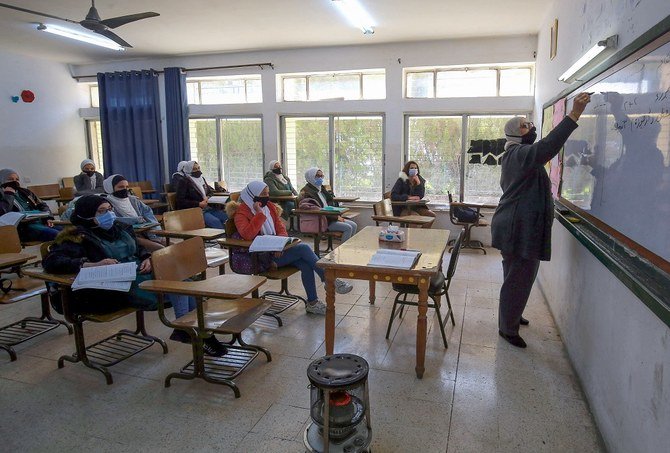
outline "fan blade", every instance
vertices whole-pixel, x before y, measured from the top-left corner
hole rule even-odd
[[[40,12],[22,8],[8,4],[0,3],[0,7],[4,7],[10,9],[33,14],[40,16],[51,18],[68,22],[77,24],[80,22],[73,20]]]
[[[108,38],[115,42],[121,46],[128,48],[132,48],[134,46],[132,46],[117,35],[111,31],[106,29],[104,30],[93,30],[97,33]]]
[[[136,21],[148,18],[153,17],[159,16],[159,14],[154,12],[146,12],[142,13],[116,17],[100,21],[100,23],[110,28],[116,28],[125,24]]]

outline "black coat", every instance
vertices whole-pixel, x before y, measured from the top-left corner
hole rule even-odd
[[[319,195],[319,191],[323,195],[327,202],[326,206],[339,206],[338,202],[334,201],[334,193],[331,191],[326,189],[324,185],[321,185],[321,189],[319,189],[315,186],[309,183],[308,183],[301,189],[297,201],[298,206],[303,198],[309,198],[314,200],[318,203],[321,208],[325,207]]]
[[[516,144],[509,146],[502,158],[501,188],[504,190],[491,222],[492,245],[504,254],[523,258],[549,261],[551,256],[551,231],[554,207],[551,191],[551,182],[544,167],[560,150],[572,132],[577,128],[577,123],[566,116],[545,138],[531,145]]]
[[[80,173],[73,178],[75,186],[75,189],[78,194],[95,193],[104,193],[103,182],[104,176],[100,173],[95,171],[96,181],[95,187],[91,189],[90,177],[84,173]]]
[[[414,186],[410,184],[409,177],[404,172],[400,172],[399,178],[394,185],[391,191],[391,201],[406,201],[411,196],[417,196],[421,199],[423,199],[425,195],[425,179],[420,175],[419,175],[420,184]],[[404,207],[401,205],[393,205],[393,213],[396,217],[400,215]]]
[[[178,180],[176,191],[176,209],[185,209],[199,207],[199,203],[203,201],[204,197],[191,178],[187,177],[184,177]],[[205,180],[205,192],[209,197],[214,190],[210,187]]]

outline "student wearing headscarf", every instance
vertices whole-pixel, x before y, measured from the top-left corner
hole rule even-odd
[[[90,159],[85,159],[80,163],[81,173],[75,176],[74,177],[74,181],[76,193],[80,194],[93,193],[103,193],[103,175],[96,171],[94,162]]]
[[[408,161],[399,174],[399,178],[394,185],[391,192],[391,201],[418,201],[424,198],[425,194],[425,180],[420,174],[420,170],[418,164],[414,161]],[[418,215],[436,218],[436,214],[424,205],[409,206],[393,205],[393,212],[395,216],[399,216]],[[433,223],[422,225],[422,228],[431,228]]]
[[[71,293],[70,306],[73,312],[85,312],[108,313],[128,306],[142,310],[157,310],[157,296],[138,287],[140,283],[152,279],[150,253],[137,242],[131,226],[117,221],[112,206],[105,197],[89,194],[78,199],[71,220],[73,226],[65,229],[59,234],[42,263],[45,271],[56,274],[76,274],[82,268],[129,262],[137,263],[136,278],[128,293],[95,289],[84,289]],[[170,295],[168,298],[174,308],[175,316],[179,318],[195,308],[195,300],[191,297]],[[205,353],[218,356],[225,354],[226,348],[211,336],[206,342]],[[184,332],[175,330],[170,338],[177,341],[188,342],[188,335]]]
[[[519,325],[529,323],[522,316],[541,261],[550,261],[551,249],[551,231],[554,207],[551,191],[551,182],[544,167],[558,153],[577,126],[578,120],[590,100],[589,93],[581,93],[575,97],[572,110],[546,137],[534,144],[536,137],[535,127],[523,117],[514,117],[507,122],[504,129],[507,140],[502,160],[500,184],[503,192],[491,223],[492,245],[501,251],[504,277],[499,299],[499,335],[515,347],[526,348],[526,343],[519,334]]]
[[[252,181],[240,193],[241,203],[230,202],[227,207],[228,213],[233,217],[237,231],[233,237],[238,234],[241,239],[252,241],[259,235],[268,235],[287,236],[286,228],[280,219],[279,208],[273,203],[269,201],[269,187],[262,181]],[[318,258],[307,244],[300,243],[282,252],[267,254],[259,258],[258,262],[262,267],[266,263],[270,267],[252,270],[256,274],[273,268],[287,266],[296,266],[301,272],[301,278],[307,297],[306,312],[325,315],[325,305],[318,298],[314,274],[315,272],[323,282],[325,277],[322,269],[315,267]],[[238,264],[245,266],[245,253],[234,249],[231,253],[231,266],[234,271]],[[341,294],[351,291],[352,286],[337,278],[336,291]]]
[[[305,179],[307,183],[301,190],[298,200],[299,207],[302,200],[308,198],[314,200],[320,207],[333,206],[338,206],[338,203],[334,201],[335,194],[324,187],[324,173],[319,167],[311,167],[305,173]],[[357,224],[351,220],[349,220],[337,215],[328,216],[328,231],[342,233],[341,241],[344,242],[357,233]]]
[[[186,176],[184,172],[184,167],[189,161],[180,161],[177,166],[176,172],[171,175],[171,182],[170,187],[171,185],[170,191],[176,192],[178,185],[179,181]]]
[[[145,204],[137,197],[130,194],[128,189],[129,184],[125,177],[121,175],[116,174],[106,178],[103,182],[103,186],[107,195],[106,199],[113,207],[118,221],[132,225],[147,223],[159,223],[150,207]],[[138,242],[150,252],[157,250],[164,247],[165,243],[164,239],[153,234],[149,233],[143,233],[137,236]],[[156,226],[152,229],[160,229],[160,226]]]
[[[16,170],[5,168],[0,171],[0,186],[3,192],[4,204],[7,209],[16,212],[41,211],[49,215],[26,222],[21,222],[18,227],[19,236],[22,242],[37,241],[49,241],[54,239],[57,235],[59,230],[53,227],[53,218],[47,204],[31,191],[25,188],[20,185],[20,178]]]
[[[283,173],[281,164],[278,160],[274,160],[269,163],[269,168],[264,177],[264,182],[269,186],[269,193],[271,197],[280,196],[298,195],[289,178]],[[285,219],[288,219],[291,212],[295,207],[295,203],[291,201],[280,202],[283,211],[281,216]]]
[[[183,209],[200,207],[203,211],[206,227],[223,229],[226,221],[228,217],[224,211],[208,205],[208,200],[214,190],[211,186],[209,186],[203,176],[199,164],[195,161],[190,161],[185,164],[183,169],[185,176],[179,180],[176,193],[176,209]]]

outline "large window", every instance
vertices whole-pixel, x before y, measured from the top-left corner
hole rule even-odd
[[[448,202],[448,193],[452,194],[455,200],[482,203],[497,203],[501,194],[499,183],[500,177],[500,139],[504,139],[504,124],[512,115],[461,115],[457,116],[406,116],[406,160],[415,160],[418,164],[422,175],[426,180],[426,197],[433,202]],[[462,142],[462,136],[467,137],[466,143]]]
[[[278,101],[306,101],[339,100],[386,99],[385,71],[381,69],[372,69],[370,70],[345,72],[339,73],[283,74],[277,76],[278,84]]]
[[[378,115],[360,116],[341,116],[329,115],[314,117],[282,117],[283,139],[282,143],[286,170],[298,191],[305,185],[304,172],[311,167],[320,167],[325,174],[327,182],[338,196],[360,197],[362,201],[376,201],[381,198],[383,183],[383,117]]]
[[[533,65],[517,67],[461,67],[439,68],[418,68],[405,70],[405,98],[438,98],[494,96],[531,96],[533,92]]]
[[[191,159],[198,161],[202,169],[204,176],[211,186],[214,181],[224,180],[229,190],[234,191],[242,190],[251,180],[262,180],[263,173],[262,119],[258,118],[241,118],[218,117],[214,118],[190,119],[189,123],[191,154]]]
[[[262,97],[261,76],[254,74],[251,75],[242,75],[222,77],[214,77],[188,78],[186,83],[187,91],[188,104],[227,104],[262,103]]]
[[[86,120],[86,130],[88,150],[88,157],[93,160],[97,171],[104,175],[104,168],[103,153],[101,131],[101,124],[99,120]]]

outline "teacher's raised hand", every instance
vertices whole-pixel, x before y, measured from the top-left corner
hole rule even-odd
[[[576,122],[578,121],[586,106],[591,100],[589,93],[584,92],[579,94],[574,98],[572,111],[567,115]]]

